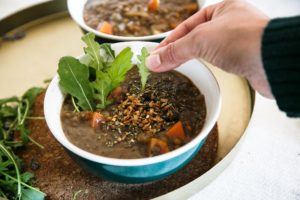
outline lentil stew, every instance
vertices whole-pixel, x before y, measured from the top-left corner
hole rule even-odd
[[[93,112],[74,112],[74,108],[69,96],[66,98],[62,108],[61,117],[64,132],[69,140],[75,145],[89,152],[99,155],[116,158],[124,158],[128,159],[154,156],[169,152],[187,143],[195,137],[200,131],[204,124],[206,113],[206,107],[204,97],[198,89],[189,79],[179,72],[173,71],[162,73],[151,73],[145,88],[144,92],[140,92],[140,80],[138,71],[136,66],[128,72],[125,81],[111,93],[111,98],[115,99],[114,103],[104,109]]]
[[[180,1],[158,0],[90,0],[85,5],[83,16],[85,23],[90,27],[100,32],[121,36],[144,36],[157,34],[169,31],[175,28],[179,24],[199,10],[196,0],[182,0]]]

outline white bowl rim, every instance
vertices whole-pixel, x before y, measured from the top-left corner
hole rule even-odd
[[[83,18],[83,9],[82,12],[76,12],[71,9],[69,8],[71,8],[73,4],[77,4],[82,2],[86,3],[87,0],[80,0],[80,2],[72,0],[67,0],[67,5],[69,12],[69,13],[74,21],[82,28],[86,31],[91,32],[102,38],[110,39],[110,40],[129,41],[134,41],[153,40],[157,40],[162,39],[169,35],[172,31],[172,30],[165,32],[153,35],[141,36],[122,36],[112,35],[100,32],[86,25],[87,24],[83,21],[79,21],[76,19],[81,18]],[[197,2],[198,4],[199,6],[199,2]]]
[[[169,160],[183,154],[194,147],[207,137],[210,132],[217,121],[221,110],[221,100],[220,88],[218,83],[215,77],[209,68],[204,64],[198,60],[195,60],[204,66],[210,76],[212,77],[213,83],[216,87],[218,96],[217,95],[216,111],[212,115],[212,119],[205,128],[201,129],[200,133],[188,143],[178,148],[167,153],[152,157],[148,157],[135,159],[125,159],[113,158],[97,155],[84,150],[78,147],[73,144],[66,138],[66,140],[62,140],[59,136],[59,134],[64,133],[56,130],[52,130],[51,120],[48,116],[48,111],[46,110],[50,108],[48,105],[51,101],[47,101],[49,93],[49,89],[57,86],[62,94],[62,92],[58,84],[58,74],[55,75],[53,79],[50,83],[47,90],[45,95],[44,106],[44,110],[45,118],[51,132],[61,145],[68,149],[68,150],[81,157],[94,162],[102,164],[118,166],[138,166],[149,165]],[[130,42],[120,42],[112,44],[112,48],[115,45],[127,45],[129,46],[135,43],[140,43],[144,46],[151,46],[159,44],[155,42],[135,41]]]

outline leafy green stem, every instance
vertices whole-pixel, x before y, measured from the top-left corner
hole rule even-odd
[[[18,120],[17,117],[11,124],[9,127],[10,128],[6,131],[7,133],[8,134],[4,136],[4,140],[7,140],[7,135],[11,133],[13,130]]]
[[[141,55],[139,55],[137,56],[140,62],[141,63],[137,63],[137,66],[139,70],[139,72],[141,79],[141,91],[143,92],[145,88],[148,77],[150,74],[150,73],[146,65],[146,60],[149,55],[149,53],[148,51],[144,46],[141,51]]]
[[[21,120],[22,116],[22,108],[23,106],[21,102],[19,102],[17,108],[17,120],[18,124],[22,124],[20,123],[22,119]]]
[[[29,102],[26,98],[24,101],[24,102],[26,106],[25,105],[25,110],[23,114],[23,116],[21,120],[20,122],[19,120],[19,125],[23,125],[24,122],[28,114],[29,108],[30,107]]]
[[[41,116],[35,116],[31,117],[27,116],[26,119],[35,120],[45,120],[45,117]]]
[[[80,111],[78,106],[77,105],[73,96],[71,94],[71,100],[75,110],[75,112],[79,112]]]
[[[4,141],[5,145],[6,144],[19,145],[17,144],[22,145],[23,145],[23,142],[21,141]]]
[[[46,194],[36,188],[33,187],[25,183],[20,180],[20,185],[22,185],[28,188],[44,195],[46,195]],[[2,172],[0,173],[6,176],[12,180],[19,183],[19,181],[15,178],[4,172]]]
[[[7,156],[12,162],[15,168],[16,176],[17,178],[16,179],[12,177],[13,179],[14,180],[16,181],[18,186],[17,187],[17,195],[18,199],[21,199],[22,195],[21,190],[21,178],[18,164],[17,163],[15,160],[13,155],[5,148],[1,142],[0,144],[0,148]],[[11,177],[11,176],[7,174],[4,172],[1,173],[9,177]]]
[[[76,200],[77,196],[81,191],[82,193],[82,190],[80,190],[76,192],[73,194],[72,200]]]
[[[0,196],[5,198],[6,200],[7,198],[7,197],[1,189],[0,190]]]
[[[28,139],[33,143],[39,147],[39,148],[44,149],[44,146],[35,141],[34,139],[29,136],[28,135]]]

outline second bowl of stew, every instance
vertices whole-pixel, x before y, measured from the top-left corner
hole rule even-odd
[[[44,110],[47,123],[54,136],[63,146],[72,158],[81,166],[94,174],[114,181],[132,183],[138,183],[161,179],[178,170],[190,161],[201,147],[210,131],[216,122],[220,111],[221,99],[218,84],[214,76],[206,66],[197,60],[190,60],[173,71],[162,73],[150,73],[142,93],[139,73],[139,69],[136,65],[143,46],[149,51],[153,50],[157,43],[143,42],[124,42],[112,44],[111,48],[116,56],[117,61],[128,47],[133,53],[132,60],[133,66],[128,72],[124,81],[109,94],[108,103],[106,107],[99,106],[95,111],[79,111],[74,104],[74,99],[60,88],[60,78],[57,74],[50,84],[46,93]],[[80,62],[85,63],[93,62],[86,55],[79,57]],[[122,62],[116,61],[122,66]],[[110,98],[115,98],[111,102]]]
[[[86,32],[92,32],[96,34],[99,42],[107,42],[130,41],[134,40],[143,41],[159,41],[166,37],[174,28],[186,19],[199,10],[201,1],[193,0],[170,1],[168,0],[76,0],[78,1],[68,0],[68,9],[71,16],[76,23]]]

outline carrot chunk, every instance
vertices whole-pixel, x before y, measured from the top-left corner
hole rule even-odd
[[[173,125],[167,132],[166,135],[170,138],[176,138],[181,140],[184,141],[186,137],[185,134],[182,123],[183,122],[179,121]]]
[[[101,23],[100,22],[97,28],[98,31],[104,33],[109,34],[113,34],[113,27],[109,22],[105,21]]]
[[[123,87],[119,86],[113,90],[110,94],[108,98],[111,99],[115,99],[119,97],[122,93],[122,88]]]
[[[149,143],[148,150],[148,155],[151,156],[157,155],[169,152],[169,148],[166,142],[162,140],[155,138],[151,138]]]
[[[192,13],[196,12],[198,9],[198,4],[196,3],[190,3],[188,4],[183,7],[187,12]]]
[[[156,12],[154,11],[158,10],[160,4],[160,0],[149,0],[148,5],[148,11],[151,12]]]
[[[106,121],[105,117],[100,113],[98,112],[94,112],[92,113],[91,122],[91,127],[93,128],[97,128],[101,125],[99,124],[102,123]]]

